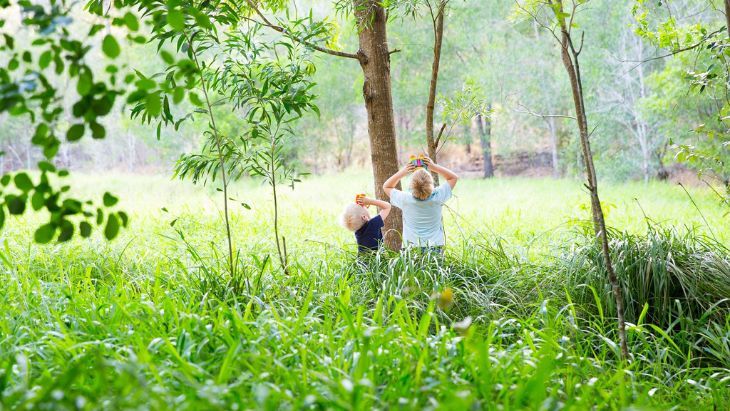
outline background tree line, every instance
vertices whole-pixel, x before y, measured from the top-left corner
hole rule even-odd
[[[580,174],[581,166],[574,129],[565,119],[572,116],[568,84],[561,71],[560,61],[550,57],[557,50],[549,34],[540,31],[534,22],[514,19],[514,2],[450,1],[445,8],[444,34],[435,108],[436,131],[445,123],[442,159],[456,168],[473,171],[476,176],[487,166],[483,152],[497,157],[497,172],[525,174],[525,168],[538,169],[535,173],[565,176]],[[689,92],[691,73],[701,74],[696,53],[688,52],[657,59],[663,53],[649,38],[640,35],[641,25],[634,0],[589,3],[581,13],[581,25],[586,28],[585,41],[593,46],[582,56],[584,76],[588,79],[586,92],[588,115],[598,130],[593,137],[597,170],[602,179],[643,179],[664,178],[672,171],[677,151],[671,145],[707,145],[707,139],[698,137],[695,128],[709,123],[722,96]],[[350,61],[321,53],[314,56],[318,68],[313,77],[320,115],[311,114],[298,123],[294,138],[285,147],[287,160],[305,172],[321,173],[370,164],[366,116],[362,94],[363,71]],[[425,103],[428,99],[434,31],[428,9],[421,7],[388,18],[400,20],[401,24],[388,24],[388,41],[395,52],[390,56],[395,129],[400,159],[415,151],[427,151]],[[62,147],[56,161],[71,169],[118,169],[133,172],[166,169],[184,152],[193,152],[205,143],[200,128],[182,128],[163,132],[158,140],[153,126],[141,125],[119,109],[114,111],[104,121],[111,144],[102,147],[92,141]],[[4,171],[31,168],[43,154],[29,142],[35,130],[27,119],[3,113],[0,143],[4,152],[0,165]],[[698,30],[698,25],[712,31],[724,24],[719,3],[685,0],[658,6],[650,16],[659,22],[663,13],[671,15],[677,30]],[[292,9],[304,13],[311,7],[316,18],[326,18],[337,26],[333,47],[339,50],[357,50],[357,29],[350,21],[354,16],[334,12],[331,2],[320,0],[312,2],[294,2]],[[161,60],[145,58],[155,51],[151,44],[123,48],[121,57],[145,73],[163,68]],[[19,13],[11,8],[3,11],[9,24],[17,24]],[[470,113],[466,101],[476,100],[483,114]],[[81,18],[73,22],[71,27],[89,27],[91,21]],[[714,174],[727,180],[727,168],[714,167]],[[699,61],[706,68],[712,64],[709,56],[701,55]],[[508,167],[519,162],[532,161],[532,167]],[[235,124],[235,116],[227,116],[222,127]],[[67,84],[69,105],[75,86]],[[727,155],[727,147],[720,145],[714,151]]]

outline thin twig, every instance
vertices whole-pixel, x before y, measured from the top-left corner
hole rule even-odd
[[[698,206],[689,192],[681,182],[679,182],[678,185],[683,188],[683,189],[687,195],[691,202],[697,210],[707,227],[710,233],[715,241],[718,241],[710,225],[702,212]]]
[[[723,27],[709,34],[704,37],[698,42],[690,46],[688,46],[674,50],[672,52],[662,55],[653,57],[643,60],[638,61],[634,60],[626,60],[620,62],[634,62],[639,63],[628,71],[632,71],[638,67],[646,63],[653,61],[670,57],[688,51],[695,49],[701,46],[708,40],[715,35],[725,30],[725,27]]]
[[[576,120],[576,117],[574,116],[559,114],[547,114],[537,113],[531,110],[523,104],[518,102],[517,105],[525,109],[525,111],[521,111],[513,109],[514,112],[522,114],[526,114],[545,119],[548,118],[566,118]]]

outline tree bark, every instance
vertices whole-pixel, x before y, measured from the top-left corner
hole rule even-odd
[[[398,160],[392,96],[390,69],[390,53],[388,47],[386,27],[387,21],[386,11],[379,0],[353,0],[356,20],[359,27],[359,46],[358,57],[364,76],[363,94],[367,113],[369,137],[376,198],[387,201],[387,197],[382,186],[387,179],[398,171]],[[394,208],[387,219],[383,230],[385,243],[391,249],[396,250],[401,247],[401,238],[402,216],[399,209]]]
[[[620,286],[611,261],[608,238],[604,216],[599,198],[596,174],[590,144],[587,118],[585,108],[579,60],[580,48],[576,50],[571,37],[570,29],[565,19],[562,0],[550,0],[551,5],[558,6],[553,8],[560,27],[561,37],[561,57],[570,80],[580,137],[581,147],[587,181],[586,186],[590,193],[594,230],[602,250],[605,265],[617,308],[618,329],[621,354],[623,359],[628,359],[629,355],[626,338],[622,290]],[[574,8],[571,13],[576,13]]]
[[[439,0],[437,13],[433,21],[434,35],[433,60],[428,99],[426,110],[426,134],[428,155],[435,163],[437,160],[438,141],[435,140],[434,133],[434,120],[435,102],[437,87],[442,46],[443,42],[444,20],[446,2]],[[432,173],[434,179],[435,185],[439,185],[439,179],[437,173]]]
[[[482,114],[477,114],[476,118],[483,157],[483,178],[490,178],[494,176],[494,168],[492,160],[491,139],[491,118],[483,118]],[[491,111],[491,103],[488,107],[488,111]]]

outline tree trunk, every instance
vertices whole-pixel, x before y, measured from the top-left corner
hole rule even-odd
[[[560,178],[559,159],[558,153],[559,145],[559,141],[558,137],[556,121],[555,117],[551,116],[551,117],[546,118],[550,136],[551,154],[551,159],[553,171],[553,178]]]
[[[601,247],[610,285],[611,285],[617,308],[618,326],[621,354],[624,359],[629,359],[626,337],[622,291],[612,265],[610,254],[607,231],[598,193],[597,181],[590,144],[588,127],[583,94],[579,58],[580,50],[576,50],[564,14],[562,0],[554,0],[557,6],[553,10],[560,26],[561,36],[561,57],[570,80],[580,137],[581,146],[587,181],[586,185],[590,194],[594,228],[597,237]],[[574,8],[571,13],[576,13]]]
[[[445,3],[440,1],[438,7],[437,13],[433,22],[434,34],[433,61],[427,106],[426,107],[426,134],[428,155],[435,163],[437,160],[438,141],[435,140],[434,131],[434,118],[435,102],[443,38],[444,25]],[[439,179],[437,174],[432,172],[435,184],[439,185]]]
[[[363,94],[368,118],[368,129],[375,186],[375,194],[378,199],[388,200],[382,187],[383,183],[399,170],[398,163],[390,74],[390,54],[388,48],[386,27],[387,21],[386,12],[379,0],[353,0],[356,18],[359,28],[359,60],[364,76]],[[385,221],[384,234],[386,246],[394,250],[400,249],[401,244],[402,214],[396,207]]]
[[[725,8],[726,24],[726,28],[728,32],[729,37],[730,35],[730,0],[725,0]]]
[[[478,128],[480,143],[482,149],[483,159],[483,178],[490,178],[494,176],[494,168],[492,160],[491,139],[491,121],[488,117],[484,118],[481,114],[477,114],[476,120]],[[487,108],[491,112],[491,103]]]

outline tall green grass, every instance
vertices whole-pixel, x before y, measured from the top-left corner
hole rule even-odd
[[[718,240],[709,240],[695,211],[667,186],[622,186],[609,189],[606,197],[619,204],[610,212],[608,222],[616,221],[612,249],[631,312],[629,333],[632,362],[620,362],[615,342],[615,321],[595,245],[581,230],[581,206],[562,203],[554,192],[581,193],[571,182],[526,180],[466,181],[446,218],[449,246],[444,259],[384,253],[362,262],[356,261],[351,237],[333,223],[342,202],[345,177],[329,177],[309,182],[289,195],[284,215],[293,266],[288,277],[266,256],[274,254],[263,198],[255,184],[238,187],[253,198],[254,211],[234,215],[240,269],[247,277],[232,279],[225,275],[220,224],[212,193],[150,179],[118,180],[132,217],[132,229],[116,242],[91,241],[41,247],[30,244],[32,216],[13,222],[0,243],[0,280],[3,284],[0,323],[0,409],[369,409],[723,409],[730,401],[730,326],[727,313],[728,226],[713,227]],[[662,224],[647,227],[646,220],[627,208],[646,190],[642,207]],[[696,200],[709,210],[716,203],[698,191]],[[722,213],[703,210],[711,223],[722,222]],[[127,187],[128,183],[146,187],[142,194]],[[347,176],[351,188],[358,176]],[[686,231],[679,220],[696,229]]]

